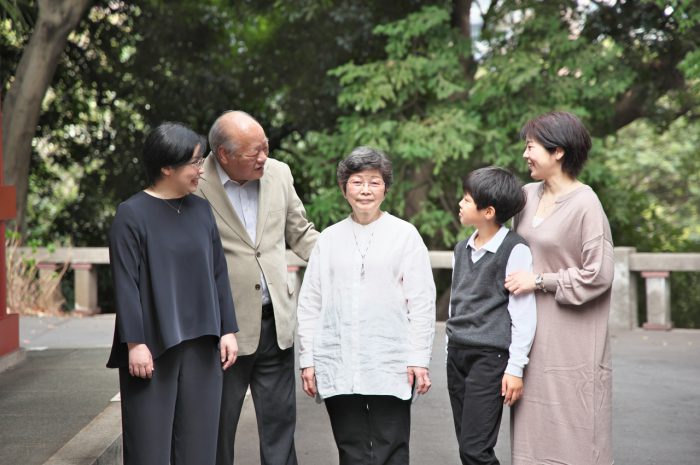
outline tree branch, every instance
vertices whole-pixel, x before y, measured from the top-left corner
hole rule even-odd
[[[615,104],[614,113],[607,127],[597,127],[594,132],[599,135],[610,134],[627,125],[639,118],[651,116],[657,112],[656,102],[659,97],[671,90],[685,88],[685,79],[677,68],[678,61],[662,60],[652,64],[648,72],[652,76],[656,76],[658,78],[635,84],[620,97]]]
[[[472,0],[453,0],[452,19],[453,27],[457,28],[460,34],[464,39],[468,40],[471,46],[472,37],[470,17],[470,12]],[[460,57],[460,63],[464,72],[465,76],[468,81],[473,81],[477,68],[477,64],[471,52],[469,55],[464,55]]]
[[[15,184],[17,192],[17,214],[16,223],[22,230],[28,191],[28,181],[33,139],[41,110],[41,103],[54,75],[60,56],[64,49],[69,34],[75,28],[90,4],[90,0],[38,0],[38,17],[30,40],[25,48],[16,71],[12,85],[3,104],[3,146],[5,177],[6,184]]]

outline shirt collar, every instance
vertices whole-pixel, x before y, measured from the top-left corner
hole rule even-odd
[[[252,181],[248,181],[242,184],[234,180],[230,179],[230,178],[218,161],[218,159],[215,159],[215,164],[216,168],[221,184],[225,187],[228,182],[230,182],[234,185],[239,187],[251,189],[258,184],[258,180]]]
[[[219,159],[215,159],[215,164],[216,170],[220,180],[221,184],[225,186],[226,184],[230,179],[228,175],[221,166],[218,160]],[[209,155],[213,157],[213,154]]]
[[[481,248],[484,250],[492,253],[496,253],[498,249],[503,242],[509,230],[509,229],[502,225],[492,239]],[[475,239],[478,233],[477,229],[470,237],[467,244],[467,247],[471,247],[474,250],[478,250],[475,246]]]

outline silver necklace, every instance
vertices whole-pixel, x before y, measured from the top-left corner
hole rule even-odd
[[[184,200],[184,196],[180,201],[177,208],[175,207],[166,199],[161,198],[169,207],[176,211],[179,216],[181,212],[181,208]]]
[[[376,227],[376,223],[373,225],[367,245],[365,248],[364,252],[362,252],[357,239],[357,235],[355,231],[354,221],[351,225],[356,248],[361,257],[361,267],[360,278],[363,280],[365,276],[365,258],[370,247],[373,239],[374,231]]]

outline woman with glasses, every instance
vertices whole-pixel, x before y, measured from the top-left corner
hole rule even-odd
[[[148,187],[119,205],[110,232],[110,260],[116,303],[116,321],[113,347],[107,366],[119,369],[122,413],[124,465],[215,464],[215,458],[223,371],[235,362],[238,348],[234,332],[238,331],[225,260],[215,221],[208,202],[192,194],[197,186],[206,147],[205,138],[179,123],[163,123],[153,130],[146,139],[142,157]]]
[[[298,311],[301,377],[304,391],[310,396],[318,396],[325,401],[338,451],[340,465],[373,463],[378,464],[409,464],[410,412],[412,393],[424,394],[431,386],[428,370],[434,334],[435,304],[435,288],[427,250],[417,230],[410,224],[380,209],[392,179],[391,163],[383,153],[366,147],[358,147],[338,165],[337,174],[339,186],[352,211],[350,216],[322,232],[311,255],[299,297]]]

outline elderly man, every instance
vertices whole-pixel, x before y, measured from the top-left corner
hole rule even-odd
[[[269,150],[268,141],[261,125],[247,113],[229,110],[214,122],[209,133],[209,142],[213,155],[206,158],[197,194],[209,200],[214,212],[226,257],[239,327],[239,359],[224,375],[217,455],[217,465],[233,464],[235,435],[246,391],[250,387],[257,417],[260,442],[261,465],[286,465],[297,464],[294,442],[296,411],[295,403],[294,334],[296,323],[294,287],[288,280],[285,252],[287,244],[297,255],[307,260],[319,234],[306,218],[305,210],[294,189],[292,173],[286,164],[268,157]]]

